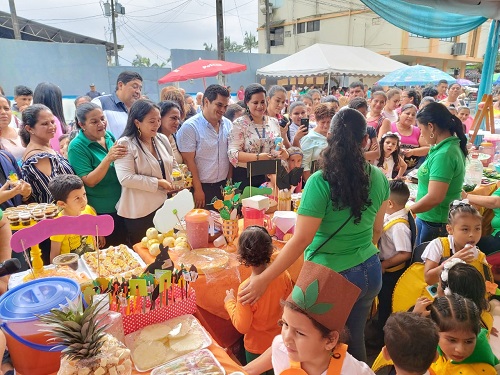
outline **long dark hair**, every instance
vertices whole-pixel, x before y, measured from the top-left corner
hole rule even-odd
[[[429,123],[431,123],[441,130],[445,131],[449,131],[452,135],[456,135],[460,140],[460,147],[465,157],[468,155],[467,144],[467,139],[464,132],[463,124],[459,118],[449,112],[448,108],[440,103],[434,102],[428,104],[421,110],[417,114],[416,118],[419,124],[427,127]]]
[[[356,225],[360,222],[363,211],[372,204],[369,198],[369,190],[370,178],[361,143],[366,135],[366,121],[363,115],[356,110],[349,108],[343,108],[332,119],[328,144],[322,155],[321,161],[323,172],[323,177],[330,185],[330,194],[334,209],[342,209],[349,208],[355,219]]]
[[[121,137],[126,137],[135,138],[140,146],[138,129],[135,124],[135,120],[142,121],[154,107],[160,111],[160,107],[151,100],[144,99],[140,99],[135,101],[131,107],[128,114],[127,124]]]
[[[396,139],[397,141],[397,147],[396,149],[391,155],[394,161],[395,165],[399,165],[400,140],[398,134],[392,132],[388,132],[382,136],[379,143],[380,157],[377,163],[378,168],[379,167],[383,166],[385,157],[384,154],[384,148],[383,150],[385,139],[389,138]]]
[[[34,91],[33,96],[33,104],[43,104],[49,108],[55,117],[59,120],[61,124],[62,132],[65,134],[68,128],[64,115],[61,89],[56,85],[52,83],[46,82],[42,82],[37,85]]]

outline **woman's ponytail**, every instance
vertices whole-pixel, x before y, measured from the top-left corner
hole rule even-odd
[[[464,127],[460,119],[456,116],[450,113],[451,117],[451,124],[450,131],[456,135],[460,140],[460,147],[465,157],[467,157],[468,153],[467,146],[467,138],[464,131]]]

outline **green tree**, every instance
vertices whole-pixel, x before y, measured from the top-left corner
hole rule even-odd
[[[258,42],[256,38],[256,36],[251,33],[245,32],[245,35],[243,43],[244,49],[250,53],[252,52],[252,49],[254,49],[258,48]]]
[[[228,52],[243,52],[245,49],[245,47],[236,43],[231,41],[230,37],[225,37],[224,40],[224,50]]]
[[[151,62],[149,58],[145,57],[140,56],[142,55],[136,54],[136,56],[132,62],[132,66],[139,67],[149,67],[151,66]]]
[[[135,58],[132,62],[132,66],[139,67],[152,67],[161,68],[166,67],[167,63],[171,61],[171,57],[168,58],[167,62],[162,62],[161,64],[157,63],[155,63],[151,64],[151,62],[150,58],[144,57],[140,56],[142,55],[137,54]]]
[[[208,45],[207,43],[203,43],[204,49],[206,51],[214,51],[214,48],[212,44]]]

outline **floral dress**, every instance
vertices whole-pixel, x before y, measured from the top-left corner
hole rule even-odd
[[[233,125],[228,140],[228,156],[231,163],[236,167],[246,167],[246,163],[241,163],[237,160],[239,151],[256,154],[263,153],[269,153],[275,149],[275,139],[282,136],[277,119],[266,116],[263,125],[256,124],[250,119],[248,115],[244,115],[234,120]]]

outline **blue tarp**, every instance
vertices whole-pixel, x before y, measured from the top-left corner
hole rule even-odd
[[[411,4],[403,0],[360,0],[368,7],[380,16],[392,24],[411,33],[431,38],[442,38],[451,37],[463,34],[478,27],[488,19],[478,16],[473,16],[450,13],[423,5]]]

